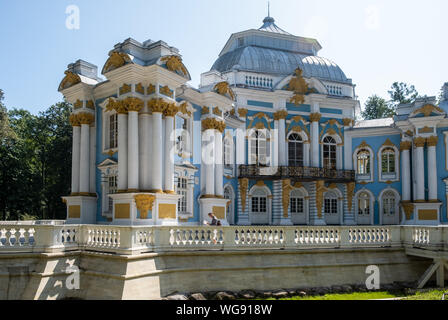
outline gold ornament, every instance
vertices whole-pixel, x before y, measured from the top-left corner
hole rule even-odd
[[[233,91],[230,87],[228,83],[228,82],[225,81],[217,83],[214,87],[214,91],[221,95],[225,96],[231,99],[231,100],[235,100],[235,95]]]
[[[164,86],[159,89],[159,92],[164,95],[172,98],[173,97],[173,93],[169,88],[168,86]]]
[[[144,88],[142,84],[140,83],[138,83],[135,88],[135,90],[136,92],[141,94],[144,95]]]
[[[154,85],[152,84],[150,84],[147,88],[147,94],[150,95],[155,93],[155,89],[156,89]]]
[[[249,182],[250,181],[246,178],[242,178],[244,179],[239,179],[239,185],[241,200],[242,207],[242,211],[245,212],[246,204],[246,199]]]
[[[351,182],[346,184],[347,191],[347,195],[348,209],[350,212],[352,209],[353,201],[352,201],[353,199],[355,187],[356,186],[355,182]]]
[[[311,113],[309,117],[311,122],[319,122],[321,119],[322,115],[319,113]]]
[[[153,205],[155,200],[155,195],[139,194],[134,196],[134,201],[135,199],[137,209],[140,211],[140,218],[142,219],[146,219],[148,214],[148,211],[153,209]]]
[[[289,179],[284,179],[286,180],[282,180],[282,197],[283,213],[283,217],[286,218],[288,217],[288,211],[290,200],[290,192],[295,188],[291,186],[291,180]]]
[[[288,114],[287,110],[281,110],[274,113],[274,120],[277,120],[286,119],[286,118]]]
[[[402,141],[400,144],[400,151],[410,150],[412,146],[412,142],[410,141]]]
[[[423,137],[418,137],[414,138],[414,145],[417,147],[424,147],[426,142],[426,139]]]
[[[426,139],[427,145],[429,147],[433,147],[437,146],[438,141],[438,137],[436,136],[431,136]]]
[[[183,77],[188,77],[188,72],[183,63],[182,64],[182,59],[178,56],[173,55],[169,56],[161,57],[161,61],[166,63],[167,69],[176,73],[180,73]]]
[[[79,75],[67,70],[66,72],[65,70],[65,76],[61,82],[58,89],[60,91],[71,87],[79,83],[81,83],[81,79],[79,76]]]
[[[238,111],[238,115],[243,118],[245,118],[247,116],[248,110],[244,108],[239,108]]]
[[[131,58],[125,53],[117,52],[115,51],[110,54],[110,56],[103,67],[102,74],[104,74],[119,68],[123,66],[127,63],[131,62]]]
[[[131,92],[131,86],[127,84],[123,84],[123,85],[119,90],[119,94],[121,95]]]

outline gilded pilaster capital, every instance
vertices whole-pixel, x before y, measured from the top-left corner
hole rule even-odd
[[[277,120],[286,119],[286,118],[288,114],[287,110],[281,110],[274,113],[274,120]]]
[[[245,117],[247,116],[248,110],[244,108],[239,108],[238,110],[238,114],[239,116],[244,118]]]
[[[154,113],[163,113],[167,105],[161,98],[156,98],[158,99],[152,99],[149,101],[148,102],[148,108]]]
[[[352,126],[352,125],[354,121],[355,120],[353,120],[349,118],[344,118],[343,120],[342,118],[343,125],[346,127]]]
[[[214,114],[220,117],[222,116],[222,112],[218,107],[214,107],[216,108],[213,108],[213,114]]]
[[[77,114],[71,114],[69,118],[70,123],[72,126],[73,127],[79,127],[81,125]]]
[[[438,141],[438,137],[436,136],[431,136],[426,139],[427,145],[429,147],[435,147],[437,145]]]
[[[173,117],[178,113],[179,109],[174,103],[168,103],[163,112],[163,113],[165,116],[166,117]]]
[[[94,122],[94,115],[90,113],[78,113],[77,115],[79,123],[82,125],[85,124],[85,125],[89,125]]]
[[[414,145],[417,147],[424,147],[426,142],[426,139],[423,137],[418,137],[414,138]]]
[[[412,146],[412,142],[410,141],[402,141],[400,144],[400,151],[403,151],[410,150]]]
[[[134,112],[139,112],[144,106],[144,102],[138,98],[130,97],[129,97],[122,101],[126,106],[127,111],[129,112],[136,111]]]
[[[207,118],[202,120],[202,129],[203,131],[210,130],[217,130],[221,132],[222,134],[224,131],[226,126],[225,122],[217,120],[218,119],[212,118]]]
[[[313,122],[319,122],[321,119],[322,115],[319,113],[311,113],[310,116],[310,121]]]

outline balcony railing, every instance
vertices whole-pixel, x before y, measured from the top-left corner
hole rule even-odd
[[[355,170],[340,170],[323,168],[307,167],[280,166],[278,167],[265,167],[254,165],[239,165],[239,177],[241,178],[277,180],[280,179],[290,179],[304,181],[314,181],[319,179],[323,179],[327,181],[345,183],[355,181]]]

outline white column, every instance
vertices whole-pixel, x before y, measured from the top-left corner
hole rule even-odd
[[[303,144],[303,149],[304,165],[305,167],[309,167],[310,165],[310,143],[308,142]]]
[[[236,131],[236,164],[239,165],[243,165],[246,163],[245,160],[245,156],[246,136],[246,128],[242,129],[238,128]]]
[[[202,144],[203,148],[202,153],[202,159],[201,166],[205,166],[205,195],[210,196],[215,196],[215,179],[214,160],[215,156],[214,155],[215,151],[214,144],[214,129],[208,129],[203,132]]]
[[[336,169],[338,170],[342,170],[343,168],[343,149],[342,145],[338,145],[337,148],[337,154]]]
[[[139,133],[138,124],[138,111],[129,111],[128,114],[128,187],[127,189],[131,191],[138,191],[139,187],[139,142],[138,131]]]
[[[276,167],[279,166],[279,121],[274,119],[273,143],[273,157],[272,166]]]
[[[82,122],[81,127],[81,133],[80,156],[80,172],[79,176],[80,182],[79,188],[82,195],[88,195],[89,193],[90,182],[89,179],[90,168],[89,164],[90,160],[90,150],[89,146],[90,142],[90,125]]]
[[[127,140],[128,132],[128,115],[125,113],[119,113],[117,121],[118,123],[118,176],[117,187],[119,191],[127,191],[128,183],[128,164],[127,166],[128,158],[128,138]]]
[[[279,124],[278,136],[279,146],[279,166],[287,166],[286,145],[285,121],[285,119],[284,118],[278,120]]]
[[[90,130],[90,170],[89,174],[90,182],[89,192],[92,194],[96,194],[96,127],[91,125]]]
[[[72,177],[71,194],[75,194],[79,193],[79,185],[80,179],[79,181],[80,167],[80,143],[81,127],[78,125],[74,126],[73,127],[73,134],[72,157]]]
[[[423,201],[425,200],[425,178],[424,157],[424,147],[425,141],[423,137],[423,142],[417,139],[420,139],[420,137],[413,141],[416,146],[416,186],[417,190],[416,195],[416,200]]]
[[[402,200],[405,201],[410,201],[411,199],[411,186],[410,163],[410,152],[411,142],[404,141],[401,145],[402,154],[401,158],[402,174]]]
[[[148,191],[150,188],[150,175],[149,171],[150,157],[149,149],[150,145],[150,132],[149,118],[149,114],[144,113],[139,115],[139,163],[140,185],[140,190],[144,190]]]
[[[152,118],[152,128],[153,132],[152,137],[152,160],[151,174],[152,178],[151,188],[153,192],[163,192],[162,179],[162,163],[163,159],[162,146],[162,113],[153,111]]]
[[[319,158],[319,126],[320,114],[312,114],[310,115],[311,127],[311,166],[314,167],[320,167]]]
[[[223,171],[223,139],[222,132],[218,130],[214,130],[215,142],[215,195],[218,197],[223,197],[224,193],[223,188],[223,176],[224,172]]]
[[[428,201],[435,201],[438,199],[437,190],[437,161],[436,154],[437,136],[432,137],[428,138],[427,158],[428,162],[427,164],[428,170]]]
[[[165,119],[165,166],[164,187],[164,191],[168,193],[174,193],[174,148],[175,144],[174,123],[174,116],[171,114],[166,114]]]

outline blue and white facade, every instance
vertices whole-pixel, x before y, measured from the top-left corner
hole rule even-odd
[[[227,225],[341,225],[442,224],[447,222],[448,168],[448,83],[444,88],[444,95],[438,107],[434,98],[421,99],[410,105],[399,105],[397,116],[392,119],[356,121],[360,106],[355,94],[355,86],[336,63],[318,55],[321,47],[317,40],[295,36],[279,28],[271,17],[266,17],[262,27],[233,34],[225,45],[211,70],[202,74],[200,88],[189,87],[190,76],[177,49],[163,42],[126,40],[112,49],[99,77],[96,66],[81,60],[69,65],[59,90],[73,106],[71,121],[73,129],[72,194],[65,198],[68,222],[131,225],[195,225],[204,223],[211,211]]]

